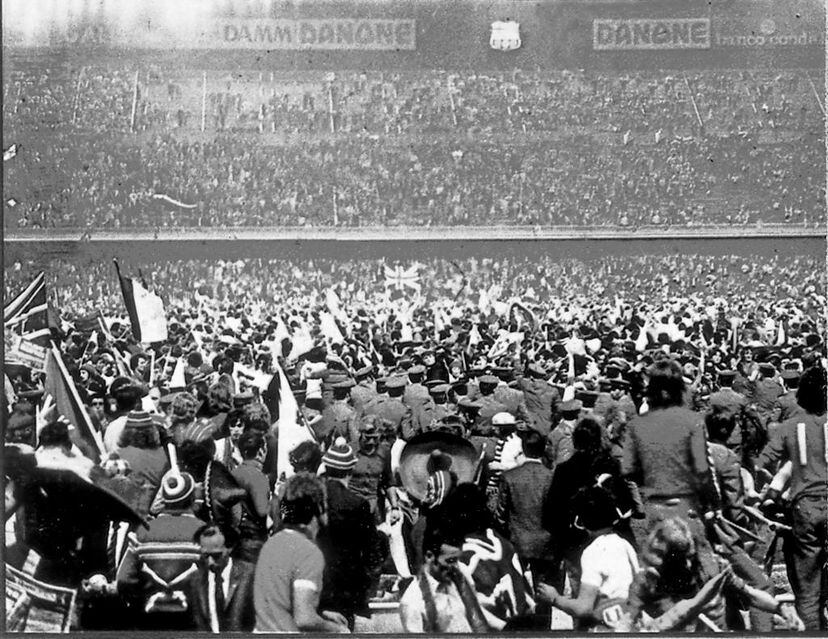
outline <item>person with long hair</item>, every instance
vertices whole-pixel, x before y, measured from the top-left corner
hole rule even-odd
[[[747,600],[754,607],[780,615],[791,629],[802,629],[802,623],[790,606],[781,604],[770,594],[749,585],[736,575],[728,562],[718,555],[701,553],[692,528],[687,521],[679,517],[669,517],[659,522],[648,537],[640,556],[640,569],[630,586],[626,609],[630,623],[634,624],[640,621],[644,612],[650,617],[658,617],[682,601],[694,600],[712,579],[721,579],[720,589],[701,606],[697,615],[686,623],[684,630],[719,631],[727,629],[724,594],[728,593]]]
[[[646,397],[649,407],[648,412],[633,419],[628,426],[623,443],[621,468],[623,477],[637,483],[641,491],[647,531],[653,529],[661,519],[678,516],[688,521],[700,552],[704,554],[712,552],[703,522],[704,511],[718,506],[709,460],[703,417],[683,406],[685,383],[680,365],[668,356],[655,361],[647,371]]]

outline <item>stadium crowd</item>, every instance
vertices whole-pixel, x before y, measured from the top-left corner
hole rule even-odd
[[[91,266],[62,264],[50,274],[64,317],[52,330],[66,369],[91,420],[87,431],[75,415],[56,414],[53,381],[21,364],[6,369],[6,430],[7,562],[18,569],[35,550],[40,557],[34,577],[79,591],[75,627],[87,629],[318,631],[341,632],[362,628],[372,599],[399,602],[399,623],[406,632],[492,632],[548,628],[564,612],[579,630],[825,629],[826,465],[825,273],[815,259],[779,255],[763,263],[736,256],[649,256],[551,260],[534,266],[520,258],[469,258],[390,266],[379,260],[254,260],[142,264],[142,274],[165,301],[168,339],[147,345],[136,340],[108,277]],[[119,494],[130,510],[81,518],[42,483],[48,469],[67,469]],[[24,286],[33,272],[22,262],[7,270],[10,290]],[[771,570],[781,553],[788,578]]]
[[[584,72],[526,72],[488,75],[425,71],[407,74],[341,73],[313,78],[212,73],[205,105],[206,134],[201,134],[201,77],[176,77],[159,67],[139,72],[138,93],[124,69],[84,67],[82,71],[36,67],[11,71],[4,102],[5,139],[21,146],[13,162],[4,164],[8,192],[5,227],[121,228],[183,226],[345,226],[511,224],[542,226],[668,226],[786,224],[820,225],[825,220],[823,122],[813,84],[803,72],[760,73],[715,71],[686,75],[650,73],[604,75]]]

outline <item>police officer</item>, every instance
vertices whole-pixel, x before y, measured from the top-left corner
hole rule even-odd
[[[766,426],[770,418],[777,400],[784,391],[776,377],[777,373],[776,369],[772,363],[764,362],[759,365],[759,376],[754,387],[753,400],[757,412]]]
[[[331,403],[322,410],[319,435],[329,445],[339,437],[344,437],[351,444],[352,448],[357,446],[359,441],[359,425],[358,415],[349,402],[350,390],[354,385],[353,380],[348,379],[332,384],[333,397]]]
[[[546,458],[553,470],[559,464],[569,459],[575,451],[572,442],[572,434],[582,410],[583,404],[579,399],[571,399],[560,404],[561,420],[549,434],[547,438]]]
[[[375,414],[382,419],[387,428],[399,434],[406,440],[413,436],[413,431],[411,423],[411,410],[403,403],[402,398],[406,385],[406,379],[400,376],[388,378],[386,385],[388,392],[388,399],[374,408]]]
[[[758,459],[757,466],[775,470],[775,463],[782,461],[791,461],[790,496],[793,528],[790,551],[786,557],[788,573],[795,596],[797,611],[808,631],[827,630],[828,624],[822,612],[828,602],[828,587],[825,569],[828,545],[828,451],[826,415],[826,370],[819,364],[803,372],[797,393],[797,401],[804,412],[783,422]]]
[[[774,422],[778,424],[804,412],[796,400],[796,396],[799,384],[800,376],[800,372],[796,370],[786,369],[780,375],[782,383],[783,393],[777,397],[770,419]]]
[[[410,383],[405,389],[403,395],[403,402],[407,407],[413,411],[421,405],[429,401],[429,392],[425,385],[422,383],[426,372],[425,367],[418,364],[408,369],[408,376]]]
[[[548,436],[552,426],[552,414],[557,412],[560,399],[560,395],[557,390],[547,382],[549,376],[545,369],[538,364],[530,364],[527,368],[527,374],[518,380],[518,387],[523,393],[528,414],[528,420],[532,427],[546,437]]]
[[[529,419],[529,413],[523,391],[517,388],[517,384],[514,380],[514,369],[509,367],[494,368],[494,372],[500,381],[493,394],[494,398],[500,403],[506,407],[507,412],[513,415],[516,419],[524,422]]]
[[[374,370],[372,366],[367,366],[355,371],[355,378],[356,384],[351,390],[350,396],[352,405],[355,411],[359,414],[364,414],[366,405],[377,397],[377,393],[375,385],[373,381],[373,374]]]
[[[377,416],[369,416],[365,418],[359,438],[359,447],[356,464],[353,470],[349,485],[351,490],[368,501],[372,513],[378,523],[384,519],[384,498],[385,490],[390,483],[390,461],[389,457],[390,447],[379,439],[381,435]]]
[[[492,375],[485,375],[479,378],[479,391],[480,395],[476,402],[478,409],[474,430],[481,434],[488,434],[492,432],[492,419],[495,414],[502,412],[508,412],[507,407],[497,400],[493,394],[499,383],[498,378]]]

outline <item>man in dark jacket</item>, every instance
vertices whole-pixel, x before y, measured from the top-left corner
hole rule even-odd
[[[236,541],[231,529],[223,531],[216,526],[206,525],[197,532],[195,538],[200,547],[201,556],[197,573],[190,582],[190,601],[195,627],[199,631],[218,633],[225,631],[252,631],[255,624],[255,614],[253,592],[255,564],[231,557]]]
[[[523,463],[517,467],[504,472],[498,502],[498,518],[516,549],[522,561],[532,572],[535,584],[548,578],[550,572],[551,534],[542,525],[543,506],[552,481],[552,471],[541,462],[545,447],[545,438],[536,430],[529,430],[522,436],[524,457]]]
[[[322,458],[325,469],[328,510],[328,522],[317,539],[326,563],[320,602],[322,608],[340,613],[347,619],[349,627],[353,630],[356,614],[368,617],[368,597],[371,586],[377,576],[377,570],[384,559],[380,550],[380,540],[368,502],[351,491],[347,486],[357,460],[353,450],[344,438],[340,436]]]

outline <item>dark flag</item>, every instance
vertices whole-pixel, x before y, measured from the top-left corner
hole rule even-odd
[[[133,335],[138,342],[151,343],[164,341],[168,338],[166,317],[163,302],[160,297],[149,291],[140,280],[123,276],[120,271],[117,260],[114,260],[126,308],[129,315]]]
[[[75,429],[73,440],[83,451],[95,461],[100,461],[94,458],[105,456],[103,442],[100,434],[94,427],[81,399],[72,379],[67,370],[57,346],[52,344],[47,354],[45,370],[46,375],[45,392],[54,399],[57,413],[67,420]]]

